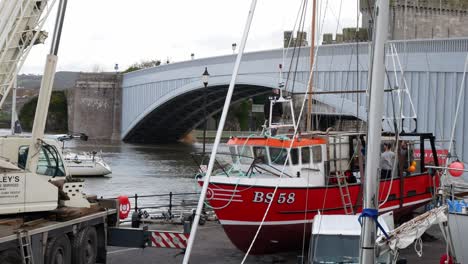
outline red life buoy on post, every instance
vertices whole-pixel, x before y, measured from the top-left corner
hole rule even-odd
[[[126,196],[120,196],[117,198],[119,202],[119,218],[122,220],[127,218],[131,210],[131,205],[128,197]]]

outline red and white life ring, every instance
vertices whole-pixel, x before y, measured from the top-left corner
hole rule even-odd
[[[131,205],[128,197],[122,195],[117,198],[119,202],[119,218],[122,220],[127,218],[131,210]]]

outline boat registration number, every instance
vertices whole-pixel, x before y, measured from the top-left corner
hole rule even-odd
[[[273,192],[266,193],[262,192],[254,192],[253,202],[258,203],[270,203],[273,199]],[[295,202],[295,193],[279,193],[276,199],[275,199],[278,204],[282,204],[284,203],[291,204]]]

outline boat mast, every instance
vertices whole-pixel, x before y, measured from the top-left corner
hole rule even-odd
[[[372,78],[370,92],[370,101],[368,117],[368,135],[366,155],[365,186],[364,207],[362,215],[363,216],[363,224],[361,234],[360,264],[366,264],[375,263],[376,222],[373,220],[377,217],[378,209],[378,180],[380,177],[380,154],[381,137],[384,96],[385,72],[385,45],[388,35],[389,11],[389,0],[377,0],[375,6],[375,26],[374,53],[372,67]]]
[[[194,220],[192,226],[191,231],[183,261],[183,264],[188,264],[193,246],[202,209],[204,204],[204,200],[206,195],[210,178],[214,165],[215,159],[227,116],[236,80],[239,68],[244,50],[256,6],[257,0],[252,0],[247,20],[241,42],[239,51],[237,55],[233,71],[232,77],[230,82],[218,128],[208,166],[204,179],[204,181],[197,207]]]
[[[310,71],[311,71],[310,75],[308,91],[308,97],[307,118],[306,129],[307,131],[311,131],[312,127],[312,121],[311,117],[312,111],[312,101],[313,79],[313,73],[315,54],[315,41],[316,29],[315,31],[316,25],[316,0],[313,0],[312,21],[311,35],[310,56]]]

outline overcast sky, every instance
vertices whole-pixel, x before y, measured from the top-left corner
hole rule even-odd
[[[226,0],[135,0],[131,1],[119,0],[69,0],[59,52],[58,71],[92,71],[99,68],[105,71],[112,71],[116,62],[122,71],[135,62],[151,59],[169,60],[173,62],[189,60],[192,52],[196,58],[208,57],[232,53],[231,44],[235,42],[239,45],[251,1],[247,0],[230,1]],[[282,47],[283,31],[292,29],[299,10],[301,0],[259,0],[257,6],[247,44],[246,51],[273,49]],[[333,33],[343,28],[356,26],[356,0],[318,0],[322,15],[325,14],[323,31]],[[49,37],[45,44],[34,46],[21,72],[23,73],[42,73],[46,55],[49,49],[55,17],[54,12],[49,18],[45,28],[49,33]],[[310,32],[310,10],[307,17],[306,31]],[[339,15],[341,17],[337,25]]]

